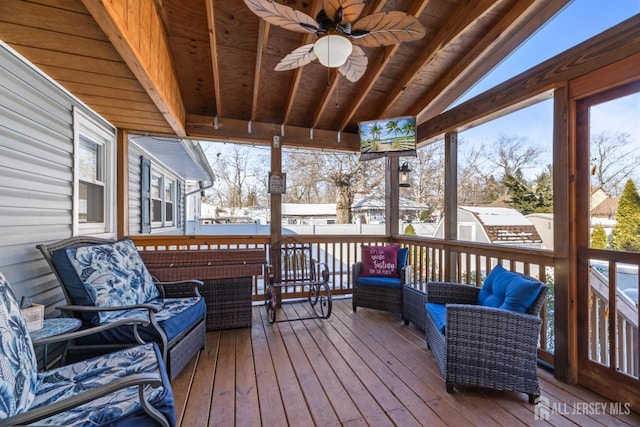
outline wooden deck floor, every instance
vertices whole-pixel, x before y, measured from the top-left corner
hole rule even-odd
[[[473,389],[447,394],[435,360],[426,346],[423,333],[413,326],[406,326],[395,316],[374,310],[359,308],[356,314],[351,311],[351,299],[334,300],[333,314],[329,320],[310,320],[269,324],[263,306],[254,307],[252,328],[207,332],[207,348],[173,382],[179,424],[183,426],[331,426],[335,425],[408,426],[527,426],[531,425],[558,426],[616,426],[640,425],[640,416],[636,414],[611,416],[611,406],[595,406],[607,401],[594,393],[556,381],[550,373],[540,368],[542,396],[549,399],[553,410],[548,420],[535,420],[534,405],[528,404],[526,394]],[[279,315],[306,316],[306,304],[285,304]]]

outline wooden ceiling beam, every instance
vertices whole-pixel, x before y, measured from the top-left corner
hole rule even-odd
[[[108,2],[95,0],[83,0],[83,3],[138,80],[176,135],[182,137],[186,136],[185,123],[185,110],[175,69],[163,23],[154,0],[113,0]]]
[[[294,110],[295,99],[302,77],[304,67],[300,67],[294,70],[294,77],[291,84],[283,118],[283,123],[286,125],[289,121]],[[311,16],[315,18],[322,8],[322,0],[316,0],[311,10]],[[316,37],[316,35],[312,33],[304,35],[301,46],[312,42]]]
[[[378,79],[392,59],[401,45],[398,44],[386,47],[382,61],[373,66],[369,63],[369,68],[365,74],[366,78],[361,88],[344,115],[338,129],[343,130],[348,124],[364,101],[367,96],[374,87]],[[420,16],[428,4],[430,0],[423,0],[418,3],[414,3],[413,9],[409,13],[416,17]]]
[[[420,70],[423,68],[439,54],[445,46],[449,45],[457,40],[467,31],[471,29],[476,22],[484,17],[498,6],[501,2],[492,0],[474,0],[467,2],[461,2],[451,15],[447,21],[430,41],[420,57],[411,66],[398,81],[381,104],[373,118],[384,117],[387,113],[404,93],[407,88],[419,75]]]
[[[516,2],[498,23],[492,27],[476,45],[470,50],[417,102],[410,108],[411,114],[418,116],[419,123],[439,114],[465,92],[468,85],[458,83],[466,81],[478,81],[492,69],[566,5],[569,0],[562,0],[551,2],[541,2],[534,0],[523,0]]]
[[[275,135],[280,135],[282,146],[318,149],[324,149],[332,151],[358,152],[360,148],[359,134],[339,132],[319,129],[314,129],[313,133],[307,128],[259,122],[252,122],[249,130],[249,122],[245,120],[218,118],[217,130],[214,125],[214,118],[210,116],[192,115],[186,115],[188,138],[213,140],[225,142],[255,143],[262,144],[271,144]]]
[[[260,21],[258,36],[258,46],[256,56],[254,78],[254,82],[251,109],[251,120],[255,122],[258,106],[258,97],[260,89],[262,61],[263,55],[268,39],[270,28],[270,24],[261,18]]]
[[[215,25],[215,13],[214,0],[206,0],[206,7],[208,28],[211,54],[212,61],[214,94],[216,107],[216,115],[221,117],[222,113],[221,90],[219,74],[220,76],[217,48]]]

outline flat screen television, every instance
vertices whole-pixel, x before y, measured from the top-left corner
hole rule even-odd
[[[394,157],[416,156],[416,145],[417,141],[416,128],[416,118],[409,116],[358,122],[360,141],[360,160],[369,160],[378,158],[396,156]]]

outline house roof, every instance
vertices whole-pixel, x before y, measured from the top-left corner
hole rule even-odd
[[[282,205],[282,216],[292,217],[293,216],[336,216],[336,207],[335,203],[321,204],[306,204],[284,203]]]
[[[614,217],[617,211],[618,207],[619,198],[614,198],[609,197],[600,202],[596,206],[591,209],[591,215],[595,217],[611,218]]]
[[[517,210],[512,208],[494,207],[474,207],[464,206],[459,208],[472,213],[477,220],[481,223],[491,242],[495,242],[503,244],[540,244],[542,240],[532,222]]]
[[[414,15],[427,30],[424,38],[389,46],[361,46],[368,60],[365,74],[356,82],[349,81],[334,69],[328,69],[315,61],[295,70],[277,71],[273,69],[283,57],[301,45],[315,42],[315,34],[294,32],[266,22],[254,14],[242,0],[138,0],[134,9],[124,1],[76,1],[30,2],[10,0],[0,2],[0,38],[118,128],[133,133],[225,141],[270,144],[274,135],[284,135],[283,145],[359,152],[358,121],[417,115],[418,136],[423,135],[421,125],[441,113],[562,9],[570,0],[464,0],[381,0],[366,2],[360,18],[378,12],[399,11]],[[275,0],[315,19],[328,0]]]
[[[139,146],[164,165],[169,168],[179,176],[186,180],[214,182],[215,176],[206,156],[198,142],[187,140],[178,140],[171,138],[167,138],[144,136],[139,136],[131,135],[130,141]]]
[[[352,208],[353,212],[358,212],[375,210],[376,211],[385,209],[385,199],[382,197],[368,197],[366,198],[358,199],[353,203]],[[399,211],[408,211],[412,210],[416,211],[429,210],[430,206],[403,197],[399,197]]]

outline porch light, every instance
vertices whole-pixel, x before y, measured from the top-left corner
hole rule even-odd
[[[406,162],[404,162],[401,166],[399,170],[399,187],[411,187],[409,180],[409,172],[411,172],[411,170]]]
[[[334,68],[343,65],[352,52],[352,45],[348,38],[341,35],[334,34],[330,34],[319,38],[315,43],[313,50],[321,64],[325,66]]]

